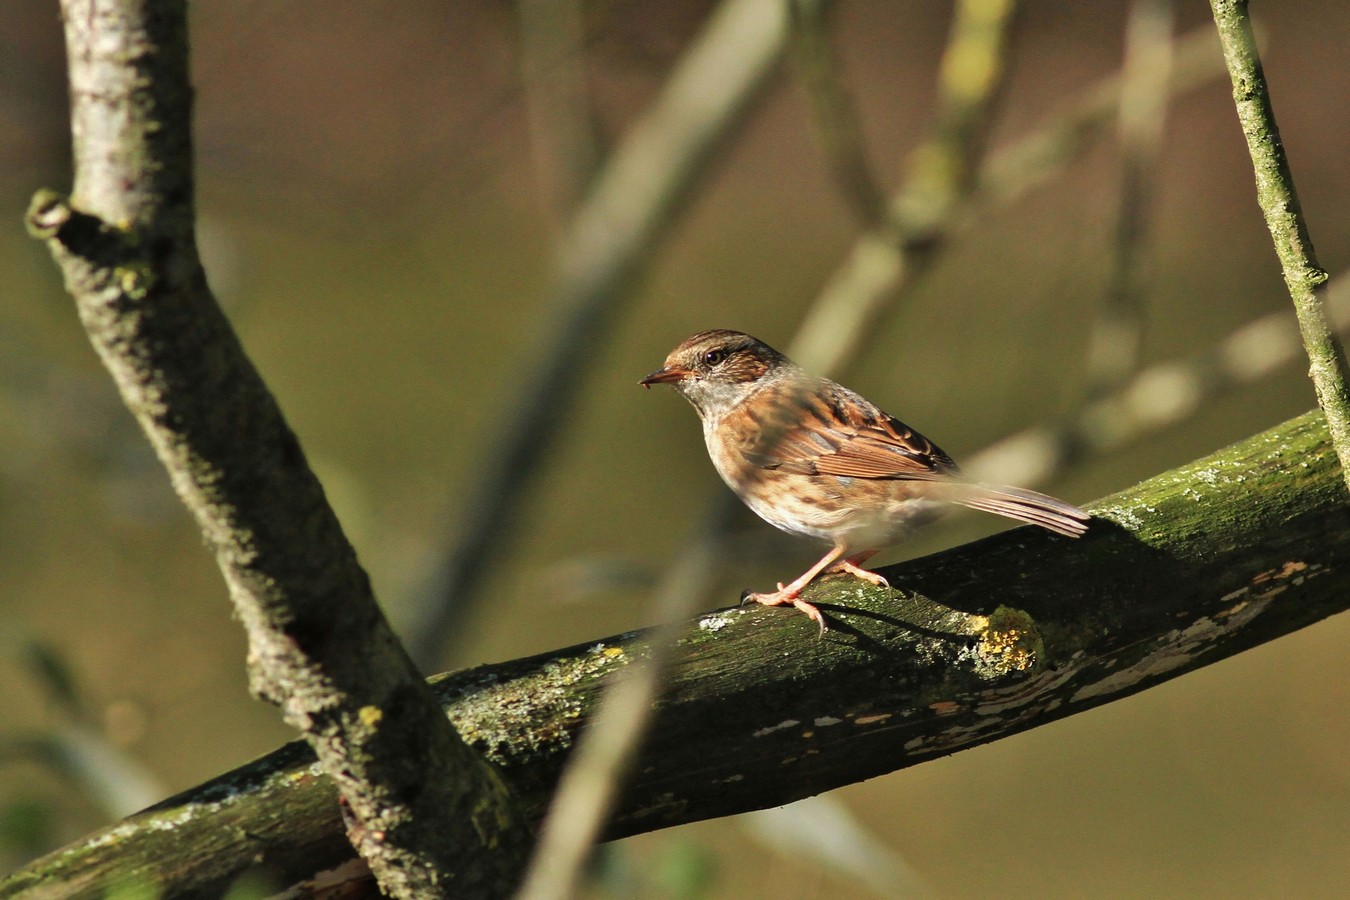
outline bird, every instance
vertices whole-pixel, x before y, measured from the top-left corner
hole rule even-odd
[[[1073,505],[1033,490],[967,480],[951,457],[930,440],[852,390],[826,378],[813,376],[764,342],[739,331],[719,329],[696,333],[671,350],[662,367],[640,380],[643,387],[667,383],[692,404],[700,418],[709,457],[722,479],[756,515],[783,531],[830,544],[828,552],[797,579],[770,592],[745,591],[741,601],[773,606],[791,604],[827,631],[824,617],[816,606],[801,597],[804,588],[824,573],[844,572],[878,586],[890,586],[884,577],[861,567],[871,556],[902,541],[917,527],[931,522],[955,504],[994,513],[1074,538],[1086,533],[1091,514]]]

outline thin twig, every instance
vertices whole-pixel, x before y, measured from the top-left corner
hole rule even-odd
[[[29,757],[71,779],[83,794],[111,818],[121,818],[166,796],[167,791],[159,778],[147,767],[113,742],[105,733],[66,661],[54,647],[25,633],[24,629],[0,619],[0,659],[11,655],[22,661],[45,690],[64,720],[36,738],[0,743],[0,761],[12,756]]]
[[[1236,108],[1254,166],[1257,197],[1272,238],[1294,306],[1310,364],[1310,373],[1319,403],[1327,417],[1332,439],[1350,487],[1350,393],[1346,355],[1331,325],[1323,300],[1328,274],[1318,265],[1280,136],[1245,0],[1210,0],[1233,87]]]
[[[420,664],[431,669],[470,609],[486,572],[508,547],[511,521],[541,462],[541,448],[547,447],[566,417],[587,359],[594,358],[628,289],[686,198],[691,194],[714,150],[747,118],[745,114],[784,52],[788,31],[786,7],[776,0],[725,0],[673,72],[657,101],[627,133],[568,227],[558,248],[554,276],[539,333],[542,344],[523,361],[522,391],[479,464],[455,534],[450,538],[428,583],[410,605],[409,647]]]
[[[811,862],[857,880],[877,896],[897,900],[927,900],[938,895],[920,872],[902,855],[871,831],[837,794],[822,794],[790,804],[751,812],[737,818],[743,828],[761,844],[791,859],[798,865]]]
[[[1085,397],[1089,402],[1113,391],[1128,379],[1139,365],[1144,327],[1144,307],[1151,250],[1147,236],[1148,221],[1151,215],[1172,64],[1174,8],[1173,0],[1134,0],[1128,17],[1117,130],[1120,148],[1120,183],[1110,277],[1088,343]]]
[[[934,246],[926,252],[967,230],[981,213],[991,208],[1011,204],[1057,174],[1085,152],[1091,141],[1100,136],[1113,120],[1120,103],[1122,84],[1120,75],[1112,75],[1070,100],[1067,113],[1057,116],[1028,135],[988,155],[975,177],[975,184],[964,202],[949,210],[950,220],[941,226],[931,220],[924,243]],[[813,361],[842,358],[890,295],[915,274],[915,264],[907,265],[903,251],[884,235],[869,231],[858,239],[843,265],[832,275],[798,333],[809,328],[815,339],[792,342],[788,353],[813,371],[829,371]],[[1190,91],[1212,80],[1220,71],[1213,31],[1201,27],[1178,41],[1170,86],[1172,95]],[[903,189],[894,202],[902,208],[908,207]]]

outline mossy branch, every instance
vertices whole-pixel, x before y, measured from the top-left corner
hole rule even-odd
[[[1296,312],[1310,364],[1310,373],[1319,403],[1328,420],[1331,435],[1350,487],[1350,369],[1323,302],[1328,275],[1318,264],[1280,135],[1249,14],[1247,0],[1210,0],[1232,85],[1237,112],[1254,166],[1257,198],[1270,232]]]
[[[826,580],[810,597],[830,618],[831,630],[820,640],[813,623],[791,610],[732,607],[698,617],[681,641],[633,778],[610,825],[610,838],[781,804],[1007,736],[1116,700],[1320,620],[1350,606],[1350,508],[1322,415],[1311,413],[1091,506],[1096,517],[1087,536],[1075,541],[1026,527],[883,571],[898,590],[879,589],[847,579]],[[170,897],[216,895],[242,872],[261,868],[286,885],[351,858],[341,832],[333,789],[303,746],[291,745],[38,861],[0,884],[0,899],[99,896],[107,886],[133,879],[155,883]],[[460,734],[491,760],[533,817],[541,816],[576,739],[610,677],[649,652],[650,633],[638,631],[518,661],[457,672],[435,679],[435,689]]]

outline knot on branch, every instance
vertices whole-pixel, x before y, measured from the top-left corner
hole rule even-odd
[[[105,267],[119,265],[127,259],[137,243],[127,230],[107,223],[95,216],[73,208],[64,195],[49,189],[41,189],[34,194],[25,217],[25,222],[30,235],[37,239],[54,242],[69,253],[97,266]]]

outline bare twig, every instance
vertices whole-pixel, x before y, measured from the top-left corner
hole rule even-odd
[[[45,766],[73,782],[86,798],[112,819],[125,817],[163,798],[168,793],[161,781],[138,762],[109,741],[104,735],[84,722],[68,722],[35,737],[0,745],[0,763],[11,757],[25,757]]]
[[[0,656],[13,655],[23,661],[57,706],[65,720],[38,737],[0,746],[0,758],[12,755],[27,756],[52,768],[76,783],[81,791],[111,817],[119,819],[160,799],[168,793],[160,780],[144,765],[110,740],[99,726],[97,718],[86,702],[74,675],[60,654],[44,642],[30,636],[11,623],[0,621],[4,636],[0,638]]]
[[[554,276],[540,333],[542,345],[525,359],[522,393],[481,462],[454,535],[427,586],[414,600],[413,623],[407,630],[414,657],[430,668],[465,616],[487,570],[509,544],[508,525],[541,460],[539,449],[548,445],[570,407],[581,368],[603,342],[625,292],[698,179],[714,149],[745,119],[745,112],[783,54],[788,32],[786,8],[776,0],[725,0],[675,70],[658,100],[627,133],[568,227],[558,248]]]
[[[1152,204],[1172,66],[1174,9],[1172,0],[1134,0],[1128,18],[1117,131],[1120,145],[1120,185],[1110,277],[1088,344],[1085,398],[1090,401],[1117,389],[1139,366],[1144,326],[1143,309],[1150,255],[1146,232]]]
[[[389,894],[402,897],[504,893],[517,878],[527,835],[508,793],[491,769],[452,729],[378,609],[368,581],[291,429],[206,285],[195,245],[186,3],[143,0],[63,0],[69,67],[76,184],[70,200],[41,191],[30,208],[28,226],[53,252],[92,343],[214,552],[249,640],[249,675],[254,692],[280,705],[288,721],[301,730],[342,793],[353,818],[350,836]]]
[[[723,547],[720,539],[725,525],[719,520],[700,530],[667,572],[657,593],[656,613],[658,623],[646,657],[606,693],[593,726],[585,732],[573,761],[567,767],[546,821],[545,832],[534,857],[522,897],[531,900],[560,900],[574,894],[590,850],[599,838],[620,789],[629,776],[634,755],[655,707],[657,696],[665,680],[677,637],[688,628],[686,620],[714,581]],[[784,436],[786,420],[770,416],[761,435],[765,452]],[[799,408],[800,396],[780,403],[780,412]],[[721,516],[722,508],[714,507],[713,516]]]
[[[924,900],[936,896],[933,888],[905,858],[873,834],[836,794],[824,794],[786,805],[752,812],[738,818],[742,826],[762,844],[789,856],[799,864],[809,859],[865,884],[877,896],[902,900]]]
[[[1032,133],[989,155],[975,177],[975,185],[964,202],[949,210],[951,219],[944,224],[930,220],[923,253],[933,253],[937,246],[967,229],[980,212],[994,206],[1007,206],[1058,173],[1082,154],[1092,139],[1101,135],[1119,108],[1122,85],[1119,75],[1103,79],[1070,102],[1068,112],[1035,129]],[[788,354],[813,371],[828,371],[814,361],[846,357],[845,350],[853,346],[890,295],[916,274],[916,268],[884,233],[868,232],[858,239],[844,264],[832,275],[798,332],[810,331],[814,338],[792,342]],[[1173,94],[1189,91],[1212,80],[1220,72],[1213,33],[1208,28],[1196,30],[1178,42],[1170,87]],[[903,209],[908,207],[903,189],[893,203]]]
[[[1328,274],[1318,265],[1280,136],[1245,0],[1210,0],[1233,87],[1236,108],[1254,166],[1257,198],[1271,233],[1298,319],[1318,400],[1327,417],[1333,441],[1350,487],[1350,391],[1346,355],[1330,324],[1323,298]]]

